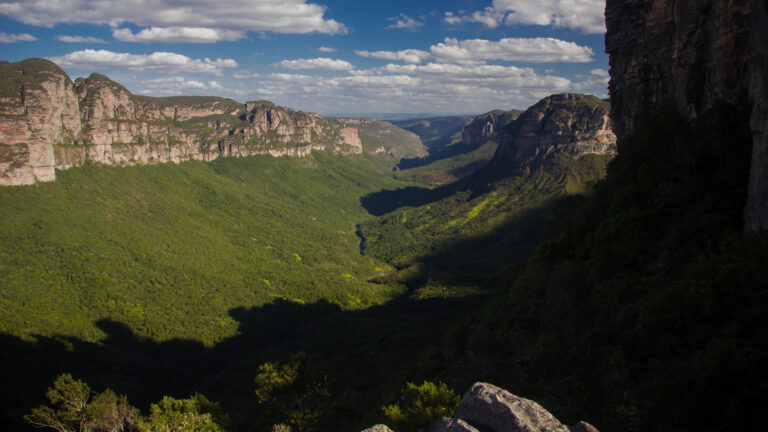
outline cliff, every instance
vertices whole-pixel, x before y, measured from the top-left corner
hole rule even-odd
[[[692,120],[719,100],[738,103],[746,97],[752,106],[753,153],[748,203],[745,216],[747,230],[768,229],[768,144],[765,133],[768,116],[766,79],[768,75],[768,43],[765,30],[768,26],[768,4],[763,0],[608,0],[606,6],[606,51],[610,54],[611,80],[609,84],[614,128],[619,138],[631,134],[640,126],[645,115],[653,106],[671,103]]]
[[[245,156],[259,154],[278,156],[304,156],[316,149],[345,154],[363,153],[363,146],[356,122],[350,119],[333,119],[280,107],[265,101],[249,102],[244,105],[232,100],[214,97],[186,97],[154,98],[133,95],[121,85],[100,74],[78,79],[73,83],[66,73],[53,63],[43,59],[30,59],[15,63],[0,62],[0,185],[21,185],[55,180],[55,170],[81,165],[87,160],[100,164],[120,166],[194,160],[209,161],[221,156]]]
[[[518,110],[503,111],[501,110],[494,110],[475,117],[465,125],[461,133],[462,144],[473,148],[479,146],[489,141],[497,141],[501,139],[505,127],[519,116],[523,112]]]
[[[504,165],[513,170],[527,169],[536,166],[553,155],[563,154],[578,158],[587,154],[614,155],[616,150],[616,137],[612,130],[609,116],[610,104],[592,95],[570,94],[565,93],[546,97],[529,108],[506,126],[498,149],[491,163],[497,166]]]

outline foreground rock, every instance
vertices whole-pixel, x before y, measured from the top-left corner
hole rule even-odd
[[[568,432],[567,427],[561,424],[555,417],[536,402],[513,395],[505,390],[488,383],[475,383],[463,397],[454,413],[454,417],[463,420],[481,430],[499,432]]]
[[[583,421],[571,426],[565,426],[549,412],[536,402],[514,395],[503,389],[488,383],[479,382],[474,384],[464,395],[454,412],[453,418],[440,418],[422,432],[599,432],[595,427]],[[382,425],[377,425],[362,432],[390,432],[389,427]]]

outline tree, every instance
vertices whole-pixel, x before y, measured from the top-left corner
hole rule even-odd
[[[384,414],[398,426],[398,430],[415,431],[425,427],[442,417],[450,417],[459,402],[460,397],[443,382],[436,384],[426,381],[421,386],[408,382],[402,392],[400,403],[381,407]]]
[[[208,400],[203,394],[195,394],[187,399],[177,399],[166,396],[159,402],[150,406],[151,413],[147,418],[141,421],[141,426],[149,431],[156,432],[223,432],[227,426],[228,420],[221,410],[219,404]]]
[[[29,414],[24,416],[25,420],[34,426],[54,429],[61,432],[116,432],[136,430],[135,420],[139,415],[138,410],[128,404],[125,396],[119,396],[109,389],[96,395],[90,403],[91,389],[85,382],[75,379],[69,374],[61,374],[54,382],[53,387],[48,389],[47,396],[52,406],[41,406],[32,410]]]
[[[291,357],[287,363],[273,362],[264,363],[259,368],[255,379],[256,387],[255,391],[260,403],[267,405],[271,404],[300,432],[307,432],[312,430],[318,421],[325,402],[330,395],[327,384],[327,378],[309,369],[306,365],[306,356],[302,351]]]

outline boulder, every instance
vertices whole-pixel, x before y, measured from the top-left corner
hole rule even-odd
[[[443,417],[443,418],[437,420],[430,426],[423,432],[479,432],[477,429],[466,422],[460,419]]]
[[[569,432],[568,428],[562,424],[550,413],[538,404],[530,400],[513,395],[505,390],[488,383],[477,382],[473,385],[463,397],[454,413],[454,418],[461,419],[480,430],[491,432]]]

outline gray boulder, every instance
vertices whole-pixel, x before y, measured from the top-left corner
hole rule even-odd
[[[491,384],[479,382],[474,384],[464,395],[454,413],[454,418],[461,419],[478,429],[486,432],[569,432],[568,428],[562,424],[550,413],[534,401],[519,397]]]
[[[389,427],[383,424],[378,424],[373,426],[362,431],[363,432],[393,432]]]
[[[422,432],[479,432],[476,428],[470,425],[463,420],[460,419],[443,417],[443,418],[437,420]]]

